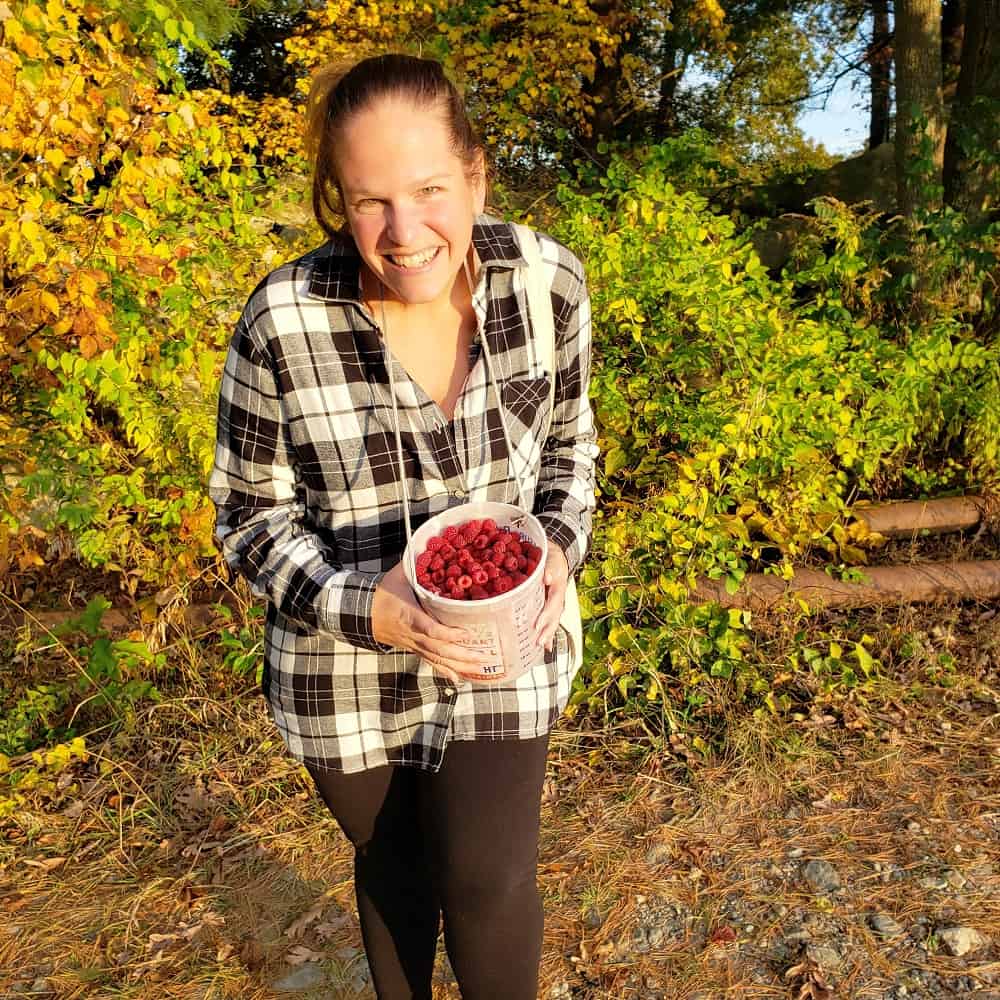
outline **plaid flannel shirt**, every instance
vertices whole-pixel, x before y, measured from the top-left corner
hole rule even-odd
[[[406,479],[400,483],[389,380],[377,323],[361,302],[358,252],[349,236],[332,240],[267,275],[252,292],[233,333],[221,379],[215,461],[208,490],[217,510],[216,535],[229,566],[246,577],[255,595],[266,599],[262,693],[291,756],[319,768],[349,773],[387,764],[406,764],[437,771],[449,740],[534,738],[550,730],[567,704],[573,676],[566,635],[560,627],[552,651],[516,681],[454,686],[415,654],[378,643],[372,635],[372,596],[384,573],[399,561],[406,544],[400,488],[408,490],[413,528],[453,504],[482,500],[519,503],[512,463],[528,488],[527,501],[575,573],[587,553],[592,526],[596,437],[588,395],[591,350],[590,307],[582,266],[574,255],[551,237],[537,234],[551,292],[556,338],[556,390],[549,436],[541,442],[552,374],[544,369],[529,330],[522,269],[527,268],[510,225],[483,214],[474,225],[473,242],[482,265],[472,298],[479,330],[470,350],[471,370],[450,421],[397,361],[392,360]],[[501,402],[487,376],[482,336],[486,336]],[[515,455],[508,455],[497,408],[501,403]]]

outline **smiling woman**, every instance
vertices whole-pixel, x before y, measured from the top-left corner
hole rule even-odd
[[[308,145],[314,158],[313,207],[328,242],[265,276],[247,301],[227,355],[219,404],[218,439],[210,492],[218,513],[216,533],[228,561],[267,601],[262,689],[289,753],[307,767],[321,796],[355,847],[356,894],[364,941],[379,998],[429,998],[441,915],[449,955],[465,1000],[535,1000],[541,951],[542,911],[536,883],[540,801],[549,733],[567,704],[576,662],[559,621],[570,576],[579,568],[591,541],[596,438],[589,401],[590,311],[583,271],[578,259],[548,235],[527,231],[523,245],[511,225],[484,213],[488,165],[457,91],[435,61],[390,55],[318,73],[310,96]],[[535,625],[536,658],[517,680],[481,682],[482,655],[469,646],[467,632],[438,623],[422,611],[402,571],[406,510],[415,526],[466,500],[517,504],[521,496],[546,532],[545,603]],[[548,338],[540,343],[527,315],[528,285],[552,311]]]

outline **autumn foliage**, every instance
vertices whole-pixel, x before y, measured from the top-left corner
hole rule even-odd
[[[0,105],[5,109],[0,138],[0,276],[0,373],[7,397],[0,411],[4,475],[0,528],[0,569],[27,568],[66,552],[59,540],[68,530],[83,561],[120,570],[133,593],[139,579],[189,574],[197,559],[211,553],[210,508],[200,484],[212,460],[212,419],[219,347],[225,343],[239,297],[271,250],[247,224],[255,184],[262,180],[254,157],[259,138],[220,92],[185,93],[174,68],[174,43],[198,45],[191,22],[175,19],[165,5],[62,1],[0,7]]]

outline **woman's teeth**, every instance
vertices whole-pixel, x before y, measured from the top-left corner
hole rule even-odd
[[[422,266],[427,263],[435,257],[439,248],[435,247],[420,252],[412,255],[402,256],[387,255],[390,261],[396,265],[403,268],[413,268]]]

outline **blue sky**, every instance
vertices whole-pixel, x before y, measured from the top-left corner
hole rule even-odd
[[[851,77],[844,77],[838,84],[827,100],[825,110],[818,108],[802,112],[799,117],[799,123],[806,135],[818,142],[822,142],[830,153],[844,155],[861,152],[865,149],[868,132],[868,120],[867,99],[863,89],[851,90]]]

